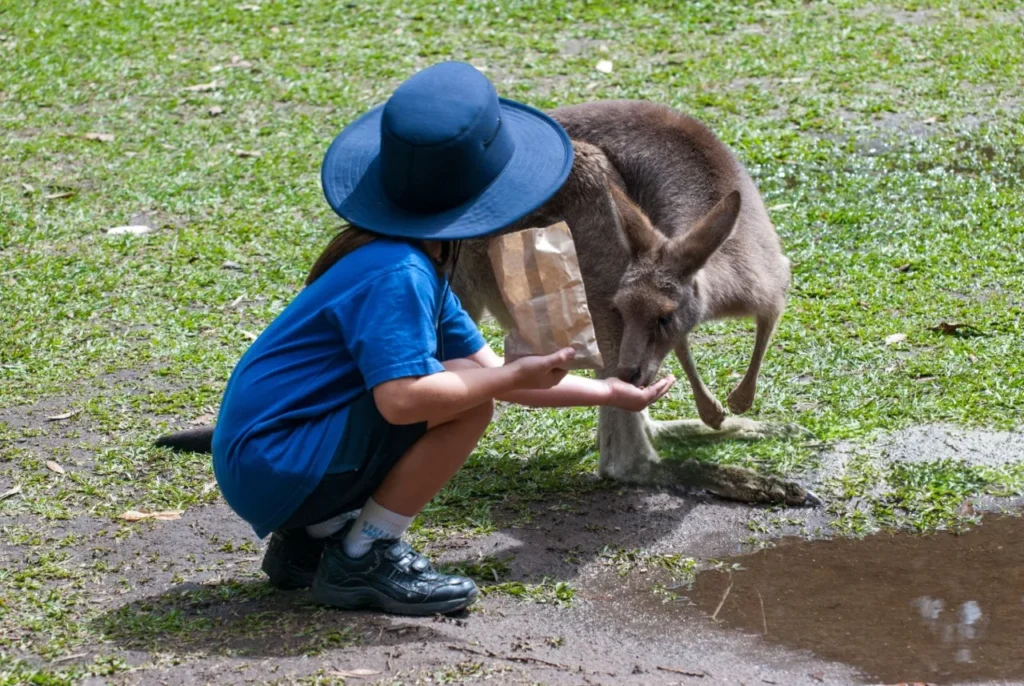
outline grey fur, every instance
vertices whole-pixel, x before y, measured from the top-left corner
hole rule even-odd
[[[751,422],[727,420],[723,408],[701,382],[688,353],[688,333],[701,322],[726,317],[755,317],[758,331],[754,354],[746,375],[727,400],[735,412],[744,412],[752,403],[762,357],[783,308],[790,277],[789,265],[755,184],[731,151],[701,122],[668,108],[640,101],[601,101],[557,109],[551,112],[572,137],[577,157],[569,180],[545,206],[504,230],[511,231],[566,220],[572,231],[601,352],[607,366],[602,373],[646,385],[654,380],[667,353],[675,350],[688,374],[702,421],[721,432],[703,431],[691,422],[654,422],[646,415],[602,406],[599,423],[600,474],[625,482],[687,485],[705,488],[724,497],[746,501],[803,504],[817,499],[798,485],[743,469],[705,463],[660,461],[654,446],[655,438],[686,436],[762,437],[767,430]],[[505,329],[512,325],[487,256],[487,238],[467,241],[452,286],[475,321],[488,310]],[[659,331],[658,318],[672,308],[665,331]]]

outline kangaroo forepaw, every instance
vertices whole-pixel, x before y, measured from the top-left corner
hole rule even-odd
[[[658,480],[668,486],[670,481],[676,485],[700,488],[726,499],[755,504],[785,504],[791,506],[819,506],[823,503],[819,497],[796,482],[769,475],[765,475],[746,468],[691,460],[680,461],[664,460],[656,465],[654,472]]]
[[[742,414],[748,411],[752,407],[755,396],[755,390],[741,384],[732,391],[727,398],[727,404],[731,412],[738,414]]]
[[[712,396],[708,396],[705,398],[697,398],[696,403],[699,417],[703,423],[712,428],[717,430],[721,428],[724,421],[726,420],[727,414],[723,406],[717,399]]]

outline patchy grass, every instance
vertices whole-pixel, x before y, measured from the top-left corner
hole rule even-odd
[[[669,573],[673,579],[679,582],[683,582],[693,578],[697,565],[697,560],[682,555],[678,553],[656,553],[642,549],[625,550],[621,549],[605,548],[601,553],[601,557],[616,570],[620,576],[625,576],[635,571],[642,573],[655,570],[663,570]]]
[[[979,467],[953,461],[887,466],[872,449],[871,436],[922,422],[1014,428],[1024,408],[1021,355],[1024,227],[1024,107],[1019,92],[1024,33],[1018,2],[803,3],[787,0],[759,3],[468,2],[443,10],[421,1],[372,3],[62,2],[44,0],[0,9],[0,282],[6,306],[0,310],[0,493],[21,485],[21,493],[0,502],[5,551],[0,598],[0,683],[65,683],[113,666],[25,662],[71,654],[110,629],[81,594],[99,583],[133,586],[136,574],[75,559],[39,528],[109,519],[125,509],[194,509],[218,499],[208,459],[154,451],[150,440],[171,423],[214,414],[225,380],[249,341],[297,291],[307,268],[338,226],[318,187],[319,162],[332,136],[416,69],[442,59],[464,59],[486,69],[501,93],[545,108],[597,98],[647,98],[679,107],[701,118],[738,152],[766,198],[795,270],[790,305],[768,357],[755,412],[763,420],[798,422],[818,437],[749,444],[676,445],[670,454],[741,464],[798,477],[814,465],[823,444],[855,441],[862,450],[825,494],[841,529],[860,534],[879,526],[942,527],[958,521],[962,499],[979,493],[1012,494],[1024,489],[1021,466]],[[593,477],[595,411],[505,411],[471,462],[419,518],[415,535],[423,542],[491,532],[500,524],[495,513],[528,519],[527,502],[603,488]],[[744,367],[753,339],[751,326],[733,322],[704,326],[694,345],[707,384],[723,398]],[[185,595],[134,616],[168,634],[179,620],[212,633],[218,620],[192,611],[200,601]],[[571,590],[502,582],[488,592],[557,599]],[[655,417],[694,416],[693,401],[683,388],[654,410]],[[69,549],[129,539],[140,525],[125,525],[104,536],[83,531]],[[146,235],[108,236],[104,229],[144,221],[156,230]],[[931,330],[942,322],[969,324],[985,335],[963,337]],[[264,616],[251,627],[253,635],[278,620]],[[599,58],[614,62],[610,75],[593,69]],[[49,470],[46,459],[63,465],[65,476]]]

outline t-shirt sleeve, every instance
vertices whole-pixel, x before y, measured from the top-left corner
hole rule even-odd
[[[367,285],[335,304],[333,312],[348,348],[369,389],[398,378],[431,375],[445,370],[436,357],[437,340],[435,327],[439,294],[437,278],[411,266],[394,270],[375,277]]]
[[[457,296],[448,287],[442,316],[441,327],[443,346],[443,360],[465,358],[481,350],[487,344],[476,325],[468,314],[463,308]]]

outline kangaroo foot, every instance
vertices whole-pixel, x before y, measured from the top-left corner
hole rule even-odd
[[[791,506],[820,506],[823,502],[818,496],[798,483],[737,466],[716,464],[689,459],[684,461],[664,460],[652,465],[648,475],[655,485],[692,487],[704,489],[722,498],[746,503],[761,504],[785,504]]]
[[[752,406],[755,396],[755,389],[741,383],[731,392],[727,398],[727,404],[730,410],[736,414],[742,414],[748,411]]]
[[[724,439],[739,440],[762,440],[768,438],[776,438],[805,435],[811,433],[796,424],[776,424],[757,422],[749,419],[736,417],[726,417],[718,429],[711,428],[701,421],[693,420],[650,421],[648,425],[649,432],[653,440],[720,440]]]

